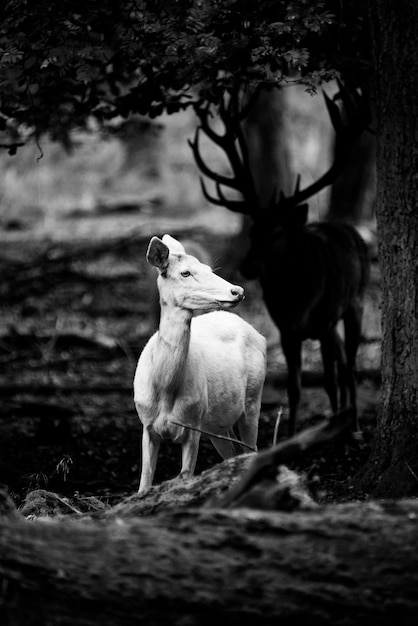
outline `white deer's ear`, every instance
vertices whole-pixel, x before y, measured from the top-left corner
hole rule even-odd
[[[162,239],[162,241],[166,244],[172,254],[186,254],[186,252],[184,246],[177,240],[171,236],[167,234],[165,234]]]
[[[152,237],[149,244],[146,255],[146,258],[149,264],[157,268],[163,273],[167,268],[168,264],[169,248],[162,240],[157,237]]]

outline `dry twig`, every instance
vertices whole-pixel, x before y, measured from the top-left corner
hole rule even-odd
[[[185,428],[196,431],[209,437],[214,438],[225,440],[242,446],[247,448],[254,452],[257,452],[257,448],[255,448],[237,439],[213,433],[188,425],[173,420],[172,423]]]

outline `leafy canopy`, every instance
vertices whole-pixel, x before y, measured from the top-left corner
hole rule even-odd
[[[137,113],[157,116],[164,111],[171,113],[196,103],[219,101],[223,93],[235,83],[276,85],[285,80],[303,80],[312,91],[323,81],[331,78],[344,67],[358,67],[358,59],[346,54],[362,30],[364,18],[352,2],[297,0],[132,0],[4,0],[0,9],[0,129],[14,151],[22,133],[38,136],[48,131],[53,138],[66,142],[73,127],[84,128],[95,119],[100,125],[115,117]],[[344,13],[335,14],[336,5],[344,6]]]

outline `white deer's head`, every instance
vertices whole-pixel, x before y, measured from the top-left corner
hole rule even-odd
[[[244,297],[244,291],[242,287],[234,285],[213,273],[212,269],[187,253],[181,243],[169,235],[164,235],[162,239],[153,236],[149,244],[146,256],[148,262],[158,270],[159,274],[157,281],[162,305],[174,306],[193,311],[202,310],[215,310],[231,308],[237,305]]]

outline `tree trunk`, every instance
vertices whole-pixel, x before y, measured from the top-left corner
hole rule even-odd
[[[0,521],[0,570],[1,574],[0,621],[3,626],[108,625],[131,624],[209,626],[217,623],[249,625],[286,624],[316,625],[321,624],[368,625],[372,623],[414,625],[418,609],[418,554],[416,548],[418,540],[418,502],[397,502],[327,506],[291,513],[269,513],[244,509],[227,510],[186,510],[136,519],[68,521],[26,521],[8,512]]]
[[[363,490],[370,493],[392,497],[417,494],[418,490],[418,225],[418,51],[418,5],[415,0],[407,0],[395,3],[390,0],[373,0],[370,4],[370,19],[374,58],[377,116],[377,170],[378,186],[376,211],[379,245],[379,255],[382,279],[382,401],[373,453],[369,462],[359,478]]]
[[[338,221],[344,221],[358,224],[364,221],[371,221],[374,217],[376,190],[376,143],[375,136],[368,132],[363,132],[355,143],[349,154],[345,165],[343,174],[338,177],[332,186],[327,219]]]
[[[286,99],[283,89],[278,88],[274,89],[261,89],[243,125],[248,148],[250,167],[261,206],[264,208],[268,207],[274,195],[278,198],[281,190],[286,194],[291,193],[294,182],[290,164],[292,160],[289,147],[288,126],[286,118]]]
[[[287,130],[286,113],[286,99],[283,89],[261,89],[257,96],[248,115],[243,122],[243,127],[248,148],[250,167],[257,193],[262,207],[268,207],[275,193],[278,197],[281,190],[287,194],[291,192],[294,181],[294,177],[290,166],[291,160]],[[239,268],[248,250],[250,242],[249,232],[252,222],[250,217],[244,215],[241,230],[234,238],[228,251],[227,264],[235,269]]]

